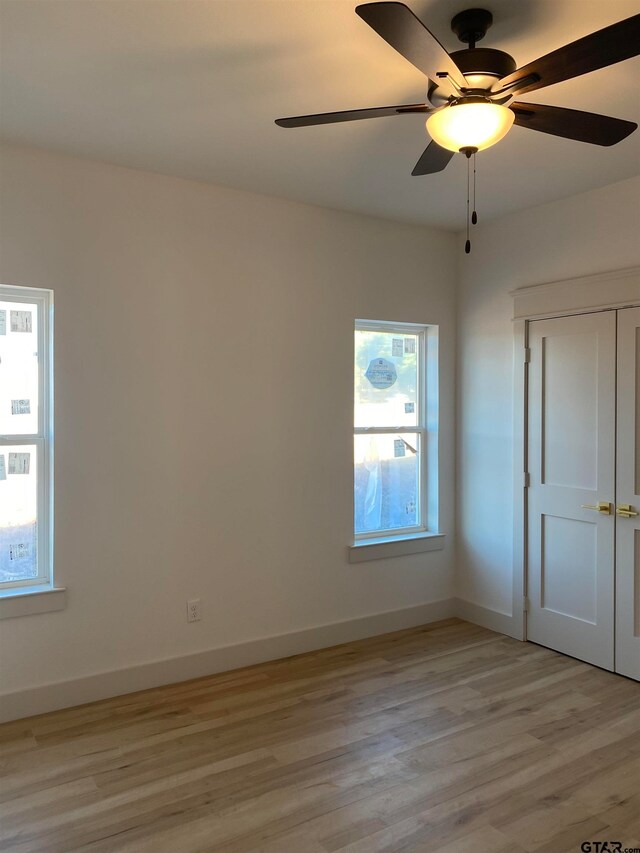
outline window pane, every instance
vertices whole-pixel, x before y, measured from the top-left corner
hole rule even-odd
[[[37,304],[0,301],[0,434],[36,434],[38,430],[38,354]]]
[[[0,582],[5,583],[30,579],[38,576],[37,531],[37,457],[35,445],[0,447]]]
[[[381,331],[355,330],[355,407],[354,418],[356,427],[371,426],[418,426],[418,354],[419,334],[409,334]]]
[[[358,435],[354,436],[355,528],[355,534],[413,527],[419,524],[419,508],[420,434],[406,432],[388,435]]]

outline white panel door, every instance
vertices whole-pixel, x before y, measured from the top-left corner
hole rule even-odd
[[[640,307],[618,310],[618,323],[617,460],[616,572],[616,671],[640,681],[640,515],[632,515],[640,511]]]
[[[615,418],[616,312],[611,311],[530,322],[528,454],[530,485],[528,492],[528,599],[527,633],[530,640],[607,669],[614,669],[614,554]],[[585,506],[597,507],[601,501],[606,513]]]

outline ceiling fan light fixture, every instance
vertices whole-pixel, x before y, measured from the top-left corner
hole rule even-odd
[[[515,114],[507,107],[481,99],[468,99],[444,107],[430,115],[426,122],[426,127],[430,136],[438,145],[451,151],[458,152],[466,148],[474,148],[479,151],[488,148],[504,138],[514,123]]]

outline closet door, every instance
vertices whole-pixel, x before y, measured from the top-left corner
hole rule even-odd
[[[616,528],[616,671],[640,681],[640,514],[640,456],[640,307],[618,310],[617,427],[617,505]]]
[[[530,484],[528,492],[528,599],[527,633],[530,640],[607,669],[614,669],[614,548],[615,516],[613,507],[615,476],[616,311],[611,311],[530,322],[528,457]]]

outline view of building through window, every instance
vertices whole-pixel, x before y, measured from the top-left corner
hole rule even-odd
[[[354,480],[355,536],[390,535],[422,529],[424,413],[424,366],[424,328],[379,323],[357,322],[355,334],[354,408]]]
[[[48,297],[41,297],[32,301],[25,295],[15,295],[18,290],[0,287],[0,585],[18,585],[43,582],[49,577],[46,552],[47,516],[44,499],[47,489],[45,478],[49,450],[44,399],[48,393],[45,351],[48,345],[44,325]],[[26,289],[19,289],[25,294],[30,292]]]

